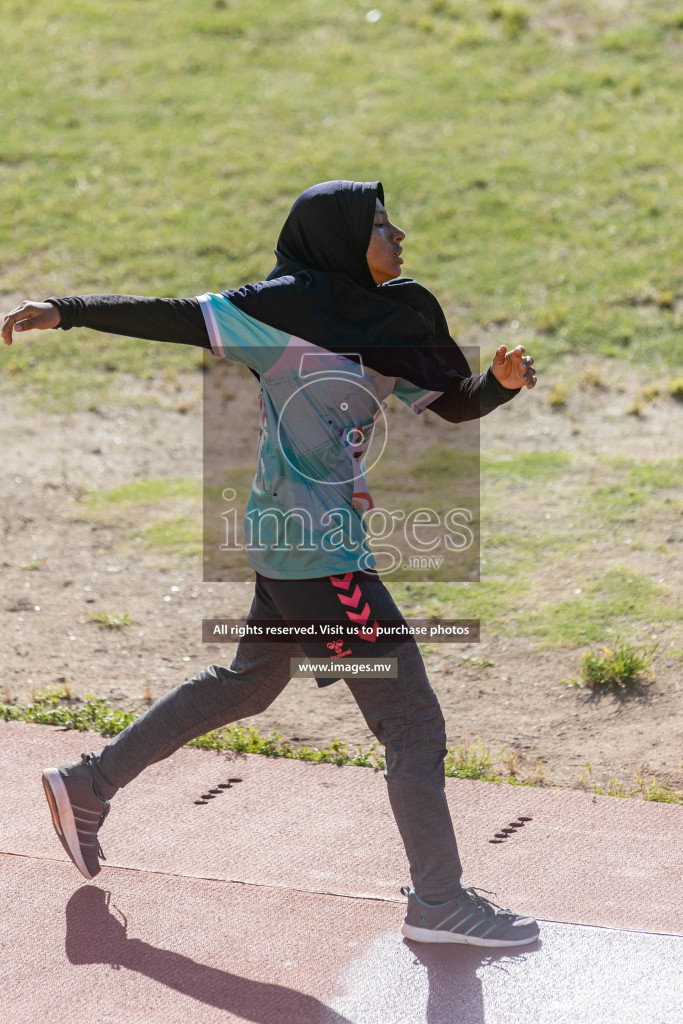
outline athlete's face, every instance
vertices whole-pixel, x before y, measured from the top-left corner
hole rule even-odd
[[[378,285],[400,276],[403,262],[401,255],[402,249],[400,243],[405,239],[405,233],[398,227],[390,222],[386,210],[378,198],[377,200],[372,233],[366,255],[368,266],[374,281]]]

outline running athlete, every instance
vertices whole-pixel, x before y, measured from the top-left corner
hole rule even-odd
[[[257,466],[245,517],[266,526],[247,541],[249,561],[256,574],[255,595],[246,622],[356,621],[359,632],[351,644],[354,655],[367,660],[387,651],[373,631],[376,621],[404,622],[378,573],[364,533],[363,512],[372,506],[361,461],[377,405],[393,392],[418,414],[427,408],[453,423],[481,417],[536,383],[533,361],[520,346],[511,351],[500,345],[486,374],[473,375],[449,332],[438,300],[416,282],[400,278],[405,233],[389,220],[380,182],[330,181],[308,188],[295,202],[278,238],[276,267],[265,282],[188,300],[112,295],[76,296],[22,303],[5,317],[1,335],[11,345],[15,330],[83,327],[140,338],[196,345],[246,365],[260,380],[261,421]],[[395,678],[345,679],[371,731],[385,748],[388,795],[409,863],[412,886],[401,888],[409,903],[402,934],[421,942],[451,942],[493,947],[528,944],[539,936],[536,921],[497,906],[461,881],[462,870],[444,788],[445,726],[438,700],[429,683],[417,644],[410,638],[390,648],[399,668]],[[82,755],[80,762],[44,770],[43,783],[55,830],[67,853],[88,880],[100,871],[99,831],[117,791],[153,763],[167,757],[192,738],[265,710],[289,682],[290,659],[303,654],[320,662],[331,657],[325,641],[274,642],[248,636],[240,641],[231,666],[212,665],[172,690],[100,750]],[[278,544],[273,524],[294,510],[306,529],[307,545]],[[303,367],[317,386],[307,388]]]

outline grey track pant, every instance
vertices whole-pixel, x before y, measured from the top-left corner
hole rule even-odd
[[[345,680],[370,730],[386,749],[386,779],[391,807],[407,854],[413,885],[421,898],[430,903],[445,902],[460,892],[461,865],[444,789],[445,726],[438,700],[427,678],[422,657],[414,640],[397,644],[398,679],[349,679]],[[102,797],[110,798],[151,764],[169,756],[189,740],[234,721],[258,715],[270,705],[289,682],[290,659],[303,656],[300,645],[247,639],[240,641],[231,666],[212,665],[163,696],[152,707],[95,755],[95,780]],[[249,619],[341,619],[344,613],[328,581],[268,581],[259,576]],[[358,580],[376,618],[403,620],[383,583],[358,573]],[[308,605],[308,615],[302,614],[302,601]],[[308,656],[315,653],[304,644]]]

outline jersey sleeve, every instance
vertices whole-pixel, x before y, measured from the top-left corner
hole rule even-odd
[[[400,400],[410,407],[415,414],[421,414],[423,410],[444,393],[440,391],[428,391],[401,378],[397,378],[392,393],[396,395]]]
[[[245,365],[260,375],[274,367],[290,340],[290,335],[257,320],[240,310],[223,295],[214,293],[206,293],[197,297],[205,322],[213,354],[218,357],[232,359]]]

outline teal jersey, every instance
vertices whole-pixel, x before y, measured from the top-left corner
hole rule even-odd
[[[398,378],[386,377],[356,361],[266,325],[242,312],[223,295],[209,293],[198,296],[214,355],[242,363],[259,374],[261,386],[257,467],[245,513],[244,534],[250,565],[265,577],[282,579],[315,578],[372,568],[377,562],[368,544],[364,514],[374,507],[366,479],[367,465],[381,454],[377,440],[380,434],[387,397],[394,393],[418,415],[443,392],[425,390]]]

